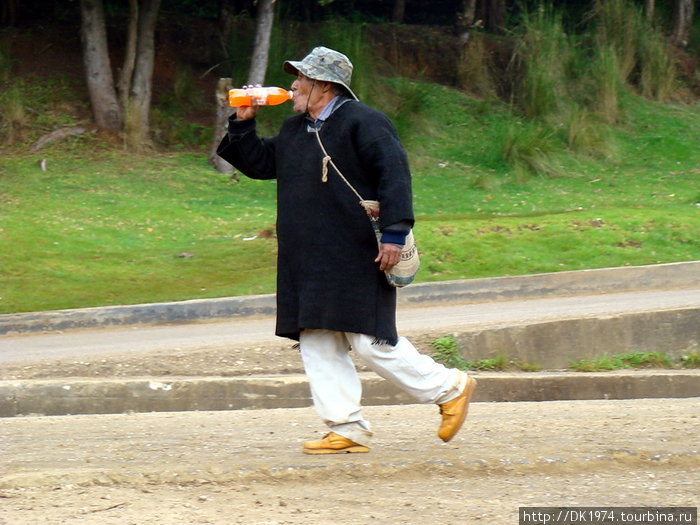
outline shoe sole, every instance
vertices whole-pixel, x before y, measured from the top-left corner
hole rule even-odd
[[[358,445],[340,449],[308,449],[304,448],[303,451],[306,454],[314,455],[331,454],[354,453],[365,453],[369,452],[369,448],[362,446]]]
[[[465,408],[461,420],[452,434],[452,435],[445,437],[438,435],[444,442],[448,442],[458,433],[467,417],[469,409],[469,405],[477,385],[477,380],[471,377],[468,377],[467,384],[465,388],[465,393],[464,397],[465,401]]]

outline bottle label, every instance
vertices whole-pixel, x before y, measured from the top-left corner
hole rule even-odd
[[[247,94],[250,96],[253,101],[259,105],[266,105],[267,101],[267,95],[268,97],[267,89],[263,87],[254,87],[256,88],[251,88],[247,90]]]

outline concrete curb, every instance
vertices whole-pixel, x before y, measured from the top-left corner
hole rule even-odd
[[[700,261],[656,265],[571,271],[531,275],[415,284],[399,291],[399,305],[410,305],[453,302],[474,303],[478,302],[587,294],[615,293],[661,289],[679,289],[695,287],[700,283]],[[161,324],[264,315],[273,315],[275,311],[275,295],[257,295],[253,296],[195,300],[176,302],[61,310],[0,315],[0,335],[7,334],[63,330],[124,325]]]
[[[307,380],[303,375],[286,376],[217,378],[159,378],[5,381],[0,384],[0,416],[102,414],[137,412],[203,411],[307,407],[311,405]],[[474,401],[495,402],[700,397],[700,370],[664,370],[596,373],[545,372],[541,373],[476,373],[479,384]],[[388,382],[371,373],[363,373],[363,404],[368,405],[412,404],[416,402]]]
[[[594,359],[603,355],[643,352],[661,352],[674,359],[698,351],[700,343],[700,306],[665,310],[623,313],[619,314],[537,322],[459,331],[454,332],[459,347],[464,349],[463,358],[472,361],[502,356],[538,366],[542,370],[568,369],[572,362],[584,359]]]

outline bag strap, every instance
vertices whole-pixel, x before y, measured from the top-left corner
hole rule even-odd
[[[322,182],[327,182],[328,178],[328,164],[332,166],[343,181],[353,192],[359,198],[359,203],[365,211],[372,223],[375,232],[379,231],[377,223],[379,219],[379,205],[378,201],[371,201],[365,200],[343,174],[334,162],[321,141],[319,130],[317,127],[313,129],[320,147],[324,155],[322,162]]]
[[[320,147],[324,155],[322,162],[322,182],[327,182],[328,178],[328,163],[332,166],[340,177],[359,199],[361,205],[365,201],[359,193],[354,187],[346,178],[339,169],[328,154],[321,140],[318,128],[313,129]]]
[[[320,137],[319,128],[313,128],[320,147],[324,155],[322,162],[322,182],[327,182],[328,178],[328,163],[332,166],[340,177],[359,199],[359,203],[366,213],[370,221],[378,241],[380,243],[381,232],[379,226],[379,219],[380,209],[379,202],[375,200],[365,200],[341,172],[328,153],[323,144]]]

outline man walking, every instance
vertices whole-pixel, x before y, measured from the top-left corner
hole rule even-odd
[[[420,402],[438,404],[442,418],[437,435],[446,442],[453,438],[463,424],[477,381],[458,369],[448,369],[428,356],[419,353],[407,339],[398,336],[396,328],[396,289],[388,284],[384,272],[398,263],[402,247],[414,222],[410,174],[407,157],[393,125],[385,115],[358,101],[350,86],[353,65],[344,54],[324,47],[316,47],[301,61],[285,61],[283,70],[297,77],[292,84],[294,110],[300,113],[286,120],[276,136],[263,139],[256,134],[257,105],[239,107],[229,120],[228,131],[216,153],[253,179],[275,179],[277,183],[277,214],[278,257],[276,334],[298,341],[315,408],[330,430],[321,440],[305,442],[302,450],[308,454],[368,452],[372,430],[361,411],[361,383],[348,351],[353,350],[374,372],[397,385]],[[332,168],[324,170],[324,155],[318,139],[343,175],[364,199],[379,200],[381,239],[379,246],[371,225],[355,194]]]

